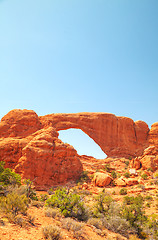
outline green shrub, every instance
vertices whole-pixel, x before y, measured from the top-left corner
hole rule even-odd
[[[49,225],[44,227],[43,228],[43,234],[45,238],[46,239],[55,240],[59,240],[61,237],[61,230],[58,226],[54,225]]]
[[[148,178],[147,173],[146,175],[145,173],[141,175],[141,178],[145,180]]]
[[[86,220],[86,210],[83,202],[80,196],[77,194],[69,191],[65,188],[58,188],[50,198],[46,200],[46,206],[51,207],[59,208],[63,216],[64,215],[66,217],[74,217],[80,220]]]
[[[119,192],[120,194],[121,195],[126,195],[127,193],[127,189],[126,188],[122,188],[122,190],[121,188]]]
[[[0,206],[2,211],[6,214],[10,214],[10,213],[14,216],[15,216],[20,213],[25,214],[27,209],[27,205],[28,201],[26,195],[19,195],[15,193],[11,193],[6,196],[7,197],[2,197],[0,200]]]
[[[87,171],[83,171],[81,174],[80,178],[76,181],[78,182],[82,182],[90,180],[89,179],[88,172]]]
[[[48,199],[48,195],[46,194],[41,194],[40,197],[40,201],[44,202]]]
[[[111,168],[109,163],[105,165],[105,170],[108,172],[110,172]]]
[[[122,217],[128,221],[131,227],[133,227],[135,231],[139,234],[141,233],[142,229],[142,227],[144,223],[147,219],[147,218],[144,213],[143,208],[143,197],[141,195],[135,196],[137,197],[131,196],[132,197],[127,196],[124,198],[124,202],[122,208]]]
[[[5,163],[4,162],[0,162],[0,184],[4,186],[11,185],[11,184],[14,185],[21,185],[21,176],[18,174],[14,172],[10,169],[8,168],[4,168]]]
[[[107,214],[109,209],[110,205],[113,201],[112,197],[103,191],[103,192],[100,193],[96,198],[96,202],[94,212],[93,211],[94,216],[99,217],[101,213],[102,214],[105,214],[103,215]]]
[[[114,171],[112,171],[111,174],[112,178],[115,178],[113,179],[117,178],[117,173]]]
[[[130,174],[131,173],[128,172],[124,173],[124,176],[127,178],[131,177],[130,176]]]
[[[127,168],[129,165],[129,161],[128,160],[126,161],[125,162]]]
[[[148,195],[146,197],[145,195],[145,200],[151,200],[149,201],[153,200],[152,196]]]

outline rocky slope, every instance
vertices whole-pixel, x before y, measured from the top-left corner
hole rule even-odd
[[[52,114],[39,117],[33,110],[21,110],[17,109],[11,111],[3,117],[0,123],[0,160],[6,161],[6,167],[10,167],[22,175],[23,178],[28,178],[34,181],[36,188],[41,189],[48,189],[50,186],[64,183],[68,181],[77,179],[83,170],[83,167],[81,161],[84,160],[83,156],[79,156],[74,148],[68,144],[64,144],[58,137],[58,131],[61,130],[71,128],[78,128],[82,130],[96,142],[109,157],[139,157],[133,160],[131,167],[136,168],[136,166],[140,165],[144,168],[151,168],[155,171],[158,167],[158,161],[157,157],[158,153],[158,123],[153,124],[150,131],[146,122],[140,121],[133,122],[132,119],[124,117],[116,117],[115,115],[106,113],[88,113],[66,114]]]

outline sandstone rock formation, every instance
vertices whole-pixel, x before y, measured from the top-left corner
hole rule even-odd
[[[142,121],[138,121],[134,122],[132,119],[124,117],[118,117],[112,114],[104,113],[88,113],[66,114],[51,114],[39,117],[33,110],[21,110],[17,109],[11,111],[3,117],[0,123],[0,160],[6,161],[6,167],[11,167],[25,178],[29,178],[34,181],[36,188],[45,189],[53,185],[64,183],[70,180],[74,180],[78,178],[82,171],[81,156],[79,156],[74,148],[68,144],[64,144],[58,137],[58,131],[70,128],[79,128],[95,141],[108,156],[127,157],[131,156],[133,157],[140,156],[139,161],[134,161],[135,168],[137,168],[141,161],[143,168],[152,167],[154,170],[158,168],[158,123],[153,124],[150,131],[147,124]]]
[[[16,172],[21,174],[23,178],[28,178],[35,181],[34,182],[36,189],[47,189],[53,185],[65,183],[70,180],[78,179],[81,173],[83,168],[78,155],[76,151],[73,147],[68,144],[64,144],[58,137],[59,135],[53,127],[47,127],[43,128],[36,113],[32,111],[24,110],[13,110],[3,117],[0,125],[0,160],[6,161],[6,167],[9,167],[15,170]]]
[[[57,138],[58,136],[57,132],[51,127],[40,130],[33,134],[33,138],[22,150],[22,157],[19,159],[18,164],[15,168],[16,172],[20,173],[23,178],[29,178],[34,179],[34,183],[37,187],[39,186],[43,189],[47,189],[51,186],[66,182],[72,180],[78,179],[82,171],[82,165],[80,161],[76,151],[73,147],[68,144],[64,144],[61,140]]]
[[[96,142],[107,155],[108,157],[113,156],[121,156],[125,157],[134,156],[138,156],[142,154],[144,149],[148,146],[148,134],[149,130],[148,126],[145,122],[141,121],[136,121],[135,123],[132,119],[125,117],[118,117],[112,114],[106,113],[79,113],[75,114],[50,114],[39,118],[43,126],[47,126],[50,125],[54,127],[57,131],[63,130],[71,128],[76,128],[80,129],[84,132]]]

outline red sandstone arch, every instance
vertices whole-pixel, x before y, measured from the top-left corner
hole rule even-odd
[[[126,157],[131,156],[139,156],[148,145],[148,134],[149,130],[148,126],[145,122],[141,121],[136,121],[135,123],[132,119],[125,117],[118,117],[113,114],[105,113],[74,113],[72,114],[50,114],[45,116],[39,117],[40,120],[43,126],[52,125],[57,131],[61,130],[65,130],[71,128],[75,128],[80,129],[84,132],[98,144],[107,156],[122,156]]]

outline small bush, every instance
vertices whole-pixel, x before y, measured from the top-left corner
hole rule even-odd
[[[89,218],[87,222],[87,223],[96,227],[97,229],[101,229],[102,231],[103,227],[103,224],[101,219],[99,218]]]
[[[61,215],[60,210],[56,208],[54,209],[49,207],[47,208],[46,208],[45,212],[45,216],[54,218],[62,216]]]
[[[11,193],[7,195],[7,196],[0,199],[0,206],[2,210],[5,214],[9,214],[10,213],[14,215],[12,216],[15,216],[20,213],[25,214],[27,209],[27,205],[28,201],[26,195],[19,195],[15,193]]]
[[[146,175],[145,173],[141,175],[141,178],[145,180],[148,178],[147,173]]]
[[[127,178],[131,177],[130,176],[130,173],[126,172],[125,174],[124,172],[124,176]]]
[[[26,225],[26,220],[22,217],[20,216],[16,216],[14,219],[14,223],[22,227],[25,227]]]
[[[113,179],[117,178],[117,173],[114,171],[112,171],[111,174],[112,178],[115,178]]]
[[[127,189],[125,188],[120,189],[120,193],[119,191],[120,195],[126,195],[127,193]]]
[[[94,216],[99,217],[100,214],[106,214],[108,211],[110,207],[110,205],[113,201],[112,197],[103,191],[103,192],[100,193],[96,198],[97,202],[96,200],[96,203],[94,211]]]
[[[125,162],[127,168],[129,165],[129,161],[128,160],[126,161]]]
[[[49,198],[47,194],[41,194],[40,197],[40,201],[44,202]]]
[[[105,165],[105,170],[108,172],[110,172],[111,168],[109,163]]]
[[[61,237],[61,230],[58,226],[54,225],[49,225],[44,227],[43,228],[43,234],[45,238],[46,239],[55,240],[59,240]]]
[[[0,184],[4,186],[11,185],[21,185],[21,176],[18,174],[14,172],[9,168],[4,168],[5,162],[1,161],[0,164]]]
[[[79,220],[86,220],[87,216],[86,215],[86,210],[84,204],[84,203],[79,195],[73,192],[71,192],[65,188],[58,188],[50,198],[46,200],[46,206],[50,207],[59,208],[63,216],[64,215],[66,217],[73,217],[78,219]]]
[[[104,224],[106,228],[114,232],[119,233],[125,236],[128,236],[128,231],[130,228],[130,226],[127,220],[119,216],[111,216],[107,219],[108,220],[104,219]]]
[[[145,195],[145,200],[151,200],[149,201],[153,200],[152,196],[148,195],[146,197]]]
[[[89,179],[88,172],[87,171],[83,171],[81,174],[80,178],[76,181],[78,182],[82,182],[90,180]]]
[[[76,221],[71,218],[66,218],[62,220],[62,227],[69,231],[72,231],[73,232],[73,236],[78,239],[79,238],[81,237],[83,233],[82,229],[84,225],[85,224]]]

